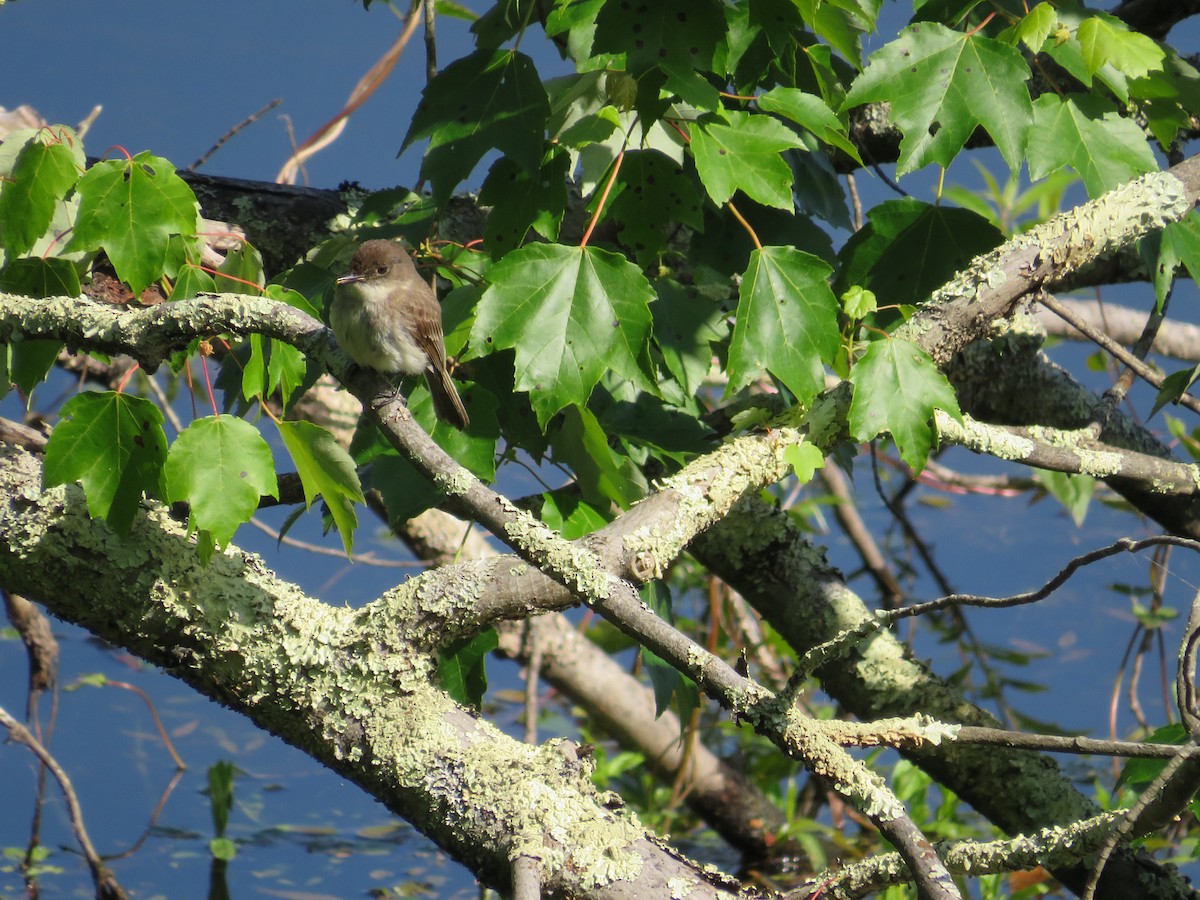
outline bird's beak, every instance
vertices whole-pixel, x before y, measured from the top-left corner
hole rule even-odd
[[[360,274],[354,274],[352,273],[341,276],[336,279],[336,284],[340,286],[346,284],[355,283],[364,280],[367,276]]]

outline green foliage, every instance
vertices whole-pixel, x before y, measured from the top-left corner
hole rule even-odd
[[[134,296],[156,284],[172,302],[216,291],[265,296],[317,316],[353,239],[403,235],[438,272],[447,343],[473,424],[465,434],[435,421],[427,388],[410,378],[401,385],[416,421],[468,470],[488,482],[526,459],[561,467],[567,483],[540,493],[540,517],[570,539],[589,534],[645,496],[653,481],[711,449],[731,429],[798,424],[808,436],[782,451],[803,486],[839,447],[889,434],[905,463],[919,472],[936,445],[935,411],[962,419],[955,390],[922,349],[885,333],[1004,236],[1052,215],[1077,177],[1093,198],[1159,165],[1151,139],[1167,149],[1200,113],[1200,74],[1173,51],[1080,4],[926,0],[894,40],[873,37],[883,0],[682,0],[632,5],[609,0],[503,0],[479,15],[443,0],[439,11],[474,20],[475,49],[430,79],[402,147],[420,148],[432,198],[388,190],[362,201],[350,234],[334,237],[274,284],[254,246],[242,245],[209,271],[199,263],[196,199],[170,163],[149,153],[87,166],[81,143],[68,128],[19,131],[0,146],[0,290],[36,297],[77,297],[102,253]],[[137,380],[120,392],[78,395],[67,403],[46,452],[46,484],[81,482],[90,512],[127,533],[145,496],[184,504],[202,556],[230,543],[264,497],[277,495],[276,462],[259,425],[228,414],[193,420],[168,449],[158,406],[132,394]],[[320,497],[349,554],[363,497],[358,467],[396,520],[439,502],[439,489],[365,426],[347,454],[329,432],[305,422],[279,421],[278,431],[302,482],[306,509]],[[232,341],[220,382],[228,408],[250,409],[269,396],[290,404],[317,375],[317,365],[283,341],[256,334],[203,341],[204,350]],[[897,178],[928,167],[954,170],[968,143],[990,143],[1013,175],[1005,180],[985,171],[983,195],[904,179],[913,196],[868,203],[862,228],[852,233],[842,174],[893,155]],[[1161,306],[1178,271],[1200,276],[1196,215],[1142,245]],[[483,662],[497,640],[491,631],[445,650],[438,667],[442,685],[460,702],[479,707],[487,685]],[[931,799],[929,779],[905,764],[896,768],[896,791],[944,837],[960,835],[964,816],[951,794]],[[5,378],[27,394],[43,381],[61,345],[9,334]],[[702,581],[672,572],[673,595],[658,581],[644,591],[647,604],[684,628],[716,625],[686,608]],[[640,756],[598,753],[598,780],[634,786],[666,820],[669,799],[640,769]],[[695,707],[694,686],[651,653],[642,655],[660,714],[673,701],[685,720]],[[463,186],[479,188],[489,219],[458,246],[445,241],[451,195]],[[1091,495],[1091,480],[1046,473],[1040,482],[1081,524]],[[223,837],[232,793],[232,770],[212,785],[216,856],[228,859],[235,847]],[[542,29],[575,71],[544,79],[527,46]],[[748,768],[794,788],[791,765],[750,743]],[[1191,367],[1168,378],[1155,408],[1176,399],[1196,378]],[[847,409],[821,394],[840,376],[854,389]],[[1026,661],[1010,648],[982,646],[980,651],[1007,665]],[[1170,419],[1172,433],[1199,455],[1200,439]],[[1162,611],[1135,609],[1144,626],[1160,627]],[[720,635],[713,640],[730,659],[742,651]],[[631,642],[605,625],[614,650]],[[788,833],[813,835],[792,816]]]
[[[892,434],[902,458],[916,471],[923,468],[935,436],[931,421],[935,409],[940,409],[961,421],[961,413],[952,387],[925,352],[910,342],[891,339],[872,342],[853,370],[850,379],[855,389],[849,415],[850,432],[860,441],[869,440],[886,430]]]
[[[209,800],[215,835],[209,844],[211,853],[216,860],[230,861],[237,856],[237,845],[225,836],[228,820],[233,805],[234,783],[237,772],[233,763],[227,760],[221,760],[211,765],[207,772]]]
[[[165,475],[166,499],[170,502],[187,502],[189,506],[189,530],[198,529],[210,532],[217,546],[226,546],[238,527],[252,517],[262,496],[278,497],[278,491],[273,458],[269,447],[256,428],[245,421],[228,415],[197,419],[172,444],[166,460]]]
[[[837,320],[838,304],[827,282],[831,270],[823,261],[790,248],[773,247],[754,251],[740,290],[737,314],[729,352],[730,391],[745,386],[768,370],[784,383],[802,405],[808,404],[823,386],[823,363],[831,363],[839,347]]]
[[[481,707],[487,687],[486,658],[498,645],[499,640],[495,629],[489,629],[471,638],[456,642],[442,651],[437,672],[440,685],[458,702],[476,709]]]
[[[654,296],[642,272],[621,257],[603,250],[534,244],[511,253],[489,271],[490,285],[480,300],[470,340],[474,353],[516,348],[517,389],[528,393],[543,428],[553,414],[570,404],[584,404],[601,377],[607,370],[649,386],[640,364],[646,350],[650,326],[649,302]],[[539,340],[526,340],[528,322],[538,322]]]
[[[101,162],[91,167],[78,181],[76,189],[80,197],[80,207],[68,249],[104,250],[119,276],[137,296],[169,267],[181,265],[184,259],[167,260],[174,236],[194,239],[198,226],[199,206],[191,190],[176,173],[173,164],[146,151],[128,160]]]
[[[284,444],[292,458],[302,483],[306,506],[310,508],[318,496],[322,498],[338,530],[347,554],[351,552],[353,545],[353,533],[357,526],[354,504],[363,502],[362,490],[351,458],[327,430],[308,422],[280,421],[276,424]]]
[[[143,493],[158,496],[167,447],[161,410],[152,402],[126,394],[111,392],[81,393],[67,401],[61,411],[61,421],[54,430],[46,448],[44,474],[46,487],[80,481],[84,487],[90,515],[105,519],[119,533],[128,533]]]
[[[423,93],[421,103],[404,140],[405,149],[420,139],[430,140],[422,165],[422,176],[430,180],[438,203],[445,203],[456,186],[468,176],[488,149],[498,149],[525,171],[535,171],[542,156],[544,124],[549,114],[549,102],[532,60],[517,51],[480,51],[448,65],[433,79]]]
[[[1001,42],[976,35],[963,35],[938,24],[915,25],[903,31],[898,40],[878,51],[860,77],[851,86],[842,108],[848,109],[868,102],[891,101],[894,120],[903,133],[897,174],[913,171],[931,162],[943,166],[949,166],[977,127],[985,127],[1011,169],[1017,170],[1025,150],[1031,118],[1031,100],[1025,82],[1029,75],[1028,65],[1016,49]]]

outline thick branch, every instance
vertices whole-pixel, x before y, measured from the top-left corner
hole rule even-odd
[[[78,487],[40,491],[41,473],[35,457],[7,447],[0,451],[0,581],[49,605],[56,613],[158,665],[233,708],[370,791],[493,885],[507,886],[511,859],[523,854],[541,858],[548,896],[670,896],[670,880],[691,886],[691,896],[724,897],[724,891],[695,868],[660,850],[634,822],[603,807],[592,788],[587,764],[577,758],[569,741],[534,747],[518,743],[456,704],[429,682],[437,661],[411,647],[406,634],[373,605],[358,611],[322,604],[274,577],[257,558],[231,549],[203,566],[184,530],[160,509],[147,510],[124,540],[90,517]],[[79,590],[63,593],[62,582],[71,581]],[[388,598],[396,605],[404,588]]]

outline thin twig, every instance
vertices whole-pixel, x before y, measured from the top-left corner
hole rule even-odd
[[[12,739],[27,746],[42,763],[54,776],[62,789],[75,835],[92,874],[98,898],[124,898],[125,894],[110,871],[106,867],[94,847],[84,825],[82,810],[70,779],[55,759],[37,739],[19,722],[0,706],[0,725],[7,729]]]
[[[1035,602],[1045,598],[1068,580],[1079,569],[1094,562],[1122,553],[1134,553],[1151,546],[1172,545],[1200,551],[1200,541],[1164,534],[1142,539],[1121,538],[1111,544],[1075,557],[1052,578],[1038,589],[1005,597],[990,597],[968,594],[950,594],[935,600],[877,614],[880,619],[894,621],[955,606],[973,606],[993,608],[1006,608]]]
[[[1051,295],[1045,292],[1040,292],[1037,298],[1040,303],[1070,324],[1107,352],[1124,364],[1144,380],[1160,390],[1165,379],[1123,347],[1104,334],[1094,329]],[[1194,412],[1200,413],[1200,400],[1185,392],[1174,401]]]
[[[354,88],[346,105],[301,145],[285,163],[276,177],[276,183],[294,184],[295,174],[306,161],[338,138],[344,129],[347,120],[379,87],[390,74],[401,56],[420,20],[420,5],[418,4],[405,21],[402,33],[380,60],[375,63]]]
[[[283,535],[256,517],[251,517],[250,524],[284,545],[321,555],[336,557],[346,561],[345,551],[339,549],[317,545]],[[420,560],[393,560],[380,558],[371,553],[354,555],[353,562],[388,568],[400,568],[423,567],[427,564]]]
[[[183,171],[194,172],[202,166],[230,139],[242,130],[252,124],[271,110],[279,106],[282,102],[281,98],[276,98],[230,129],[220,138],[203,154]]]

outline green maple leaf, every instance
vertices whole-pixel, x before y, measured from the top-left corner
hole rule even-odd
[[[612,502],[625,510],[645,495],[647,487],[644,477],[633,461],[614,452],[609,445],[610,436],[588,408],[576,406],[567,409],[560,424],[549,436],[555,460],[570,466],[584,501],[604,510]]]
[[[1034,53],[1040,52],[1046,40],[1055,28],[1058,22],[1056,11],[1046,2],[1040,2],[1014,26],[1003,33],[1001,38],[1010,38],[1013,43],[1022,42]]]
[[[721,3],[716,0],[657,0],[657,2],[640,4],[604,3],[595,19],[594,52],[625,53],[627,70],[635,76],[661,64],[704,70],[711,68],[714,50],[725,36],[725,18]]]
[[[527,171],[536,172],[543,154],[545,129],[550,113],[549,101],[532,59],[518,52],[507,50],[480,50],[447,66],[426,86],[401,150],[426,137],[430,142],[422,164],[421,175],[431,181],[436,202],[443,205],[460,182],[467,178],[484,154],[495,148]]]
[[[1121,116],[1110,102],[1096,95],[1069,95],[1065,98],[1049,93],[1040,96],[1034,105],[1033,130],[1039,137],[1029,145],[1028,162],[1031,178],[1036,181],[1064,166],[1074,169],[1082,178],[1090,197],[1095,198],[1123,183],[1159,167],[1141,129],[1133,120]]]
[[[176,173],[174,166],[166,160],[144,152],[128,160],[97,163],[80,178],[76,188],[81,200],[75,228],[67,250],[104,248],[120,278],[139,296],[146,287],[162,275],[167,265],[168,247],[173,235],[193,237],[198,227],[199,205],[191,189]]]
[[[117,533],[128,534],[144,490],[154,491],[159,482],[167,451],[162,412],[151,402],[118,392],[91,392],[75,395],[61,409],[62,420],[52,432],[46,447],[44,477],[46,487],[78,481],[82,482],[90,515],[106,519]]]
[[[508,254],[487,272],[491,283],[480,300],[470,342],[474,352],[516,348],[516,390],[529,392],[541,426],[568,404],[585,402],[602,375],[609,370],[651,388],[639,367],[648,341],[651,322],[649,303],[654,294],[641,271],[621,256],[591,247],[583,248],[555,245],[531,245]]]
[[[955,32],[940,25],[925,23],[906,28],[897,39],[873,55],[865,71],[853,82],[841,110],[872,102],[891,102],[892,117],[903,133],[896,174],[911,172],[929,163],[948,166],[977,127],[982,126],[990,135],[1011,169],[1017,171],[1024,153],[1031,116],[1031,103],[1026,81],[1031,73],[1019,50],[998,40]]]
[[[818,139],[839,149],[861,164],[862,160],[857,149],[847,136],[846,128],[833,111],[821,98],[795,88],[777,87],[758,97],[757,103],[762,110],[783,115],[814,134]]]
[[[49,228],[54,217],[55,209],[78,179],[80,169],[75,154],[67,144],[59,140],[52,140],[49,132],[43,132],[25,145],[18,154],[13,169],[0,188],[0,244],[13,257],[26,253]]]
[[[934,439],[932,420],[935,409],[940,409],[961,421],[962,417],[953,388],[928,355],[917,344],[897,339],[873,341],[851,371],[850,380],[855,388],[849,412],[850,431],[857,441],[867,441],[884,432],[890,432],[904,461],[918,473],[924,466]]]
[[[1193,209],[1181,220],[1171,223],[1163,230],[1158,249],[1158,257],[1154,264],[1155,285],[1157,305],[1159,311],[1174,280],[1176,270],[1180,264],[1184,265],[1194,281],[1200,281],[1200,213]]]
[[[831,269],[823,260],[792,248],[775,246],[753,251],[740,287],[738,309],[728,356],[729,383],[727,391],[732,392],[752,382],[768,371],[780,379],[802,404],[807,404],[824,386],[824,364],[833,361],[839,347],[838,304],[827,282]]]
[[[351,553],[357,520],[353,504],[363,502],[364,498],[353,460],[328,430],[309,422],[297,421],[277,421],[277,426],[284,443],[295,464],[305,494],[306,508],[310,508],[319,495],[323,498],[342,539],[347,556]]]
[[[697,192],[694,178],[688,178],[679,164],[657,150],[628,152],[621,168],[619,185],[624,189],[610,202],[609,213],[617,223],[617,235],[622,245],[631,248],[640,265],[648,265],[666,245],[668,229],[680,223],[688,225],[697,231],[703,227],[702,197]]]
[[[556,152],[538,169],[529,173],[507,157],[501,157],[492,167],[480,190],[480,202],[491,207],[485,229],[485,244],[492,255],[498,257],[522,244],[531,226],[546,240],[555,240],[567,202],[567,187],[570,158],[566,152]]]
[[[698,292],[688,290],[676,281],[662,279],[655,282],[657,296],[652,306],[654,338],[668,370],[679,383],[685,393],[693,394],[699,390],[711,367],[712,355],[711,344],[719,341],[728,334],[728,327],[724,324],[725,314],[718,303]]]
[[[839,252],[840,268],[835,290],[840,293],[855,285],[870,289],[878,295],[881,303],[889,306],[921,303],[974,257],[998,245],[1004,238],[1000,231],[976,213],[951,207],[935,206],[910,198],[882,202],[868,213],[868,224],[853,235]]]
[[[1140,33],[1131,32],[1126,25],[1114,17],[1094,15],[1080,23],[1077,33],[1083,59],[1089,73],[1095,75],[1104,65],[1109,64],[1130,78],[1140,78],[1155,70],[1162,70],[1166,55],[1162,48],[1150,38]]]
[[[240,525],[252,518],[263,495],[278,497],[277,480],[270,448],[257,429],[244,420],[228,415],[196,419],[176,438],[168,453],[165,468],[166,499],[170,502],[187,502],[189,506],[189,532],[198,529],[210,532],[217,545],[226,546]]]
[[[729,111],[726,115],[727,121],[714,120],[698,123],[691,133],[691,146],[699,175],[709,195],[717,205],[722,205],[739,189],[753,199],[763,204],[790,211],[794,206],[791,190],[794,178],[792,170],[780,155],[782,151],[804,146],[799,137],[780,122],[768,116]]]

